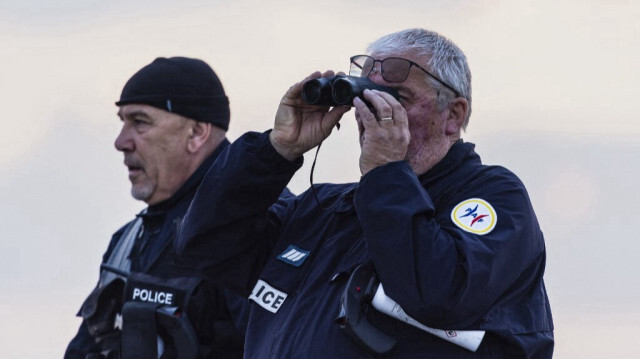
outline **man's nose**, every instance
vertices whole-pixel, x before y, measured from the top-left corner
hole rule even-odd
[[[134,151],[135,147],[133,139],[131,135],[131,130],[125,125],[123,125],[119,134],[116,138],[114,143],[116,150],[124,152],[129,152]]]

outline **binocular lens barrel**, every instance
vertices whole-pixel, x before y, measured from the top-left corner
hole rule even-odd
[[[345,79],[338,79],[333,83],[332,90],[332,97],[335,102],[339,105],[343,105],[352,106],[353,100],[356,97],[362,95],[362,91],[360,91],[358,84],[352,81]]]
[[[331,96],[331,78],[319,78],[313,80],[307,81],[303,86],[303,90],[302,95],[303,99],[307,104],[316,105],[320,105],[331,106],[333,102]]]
[[[313,105],[330,106],[353,106],[353,100],[356,96],[362,98],[364,90],[369,89],[373,89],[389,93],[398,100],[399,96],[396,89],[389,87],[376,84],[365,78],[350,76],[338,75],[327,78],[320,78],[307,81],[303,86],[302,96],[305,103]]]

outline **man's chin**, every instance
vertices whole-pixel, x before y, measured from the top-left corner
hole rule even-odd
[[[153,193],[153,189],[147,186],[139,186],[133,185],[131,189],[131,194],[134,199],[146,202],[150,199]]]

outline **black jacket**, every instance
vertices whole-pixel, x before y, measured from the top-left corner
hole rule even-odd
[[[316,185],[316,195],[309,191],[286,203],[274,203],[278,195],[301,164],[288,161],[277,154],[269,142],[268,135],[251,133],[240,138],[224,153],[203,182],[185,218],[178,242],[180,255],[196,264],[210,276],[223,279],[253,300],[247,333],[246,358],[374,358],[345,334],[334,320],[338,316],[341,296],[349,275],[358,264],[372,263],[386,291],[410,316],[429,327],[447,330],[483,330],[487,333],[475,354],[374,310],[367,310],[366,315],[374,326],[399,340],[396,347],[383,358],[550,358],[553,350],[553,323],[543,280],[545,257],[544,239],[524,186],[514,174],[501,167],[483,165],[472,144],[459,141],[433,169],[418,178],[406,161],[393,162],[370,171],[358,183]]]

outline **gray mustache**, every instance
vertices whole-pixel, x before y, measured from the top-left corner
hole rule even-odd
[[[125,157],[124,162],[125,166],[130,167],[134,167],[143,168],[143,164],[137,159],[130,157]]]

